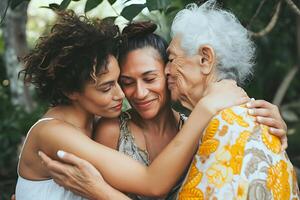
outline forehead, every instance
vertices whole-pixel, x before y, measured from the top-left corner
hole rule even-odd
[[[174,36],[169,45],[167,49],[167,51],[169,54],[173,54],[180,55],[184,54],[184,51],[181,46],[181,36],[179,35],[175,35],[177,36]]]
[[[119,76],[120,72],[120,69],[117,61],[115,57],[113,56],[109,56],[107,65],[105,69],[96,76],[97,82],[97,84],[101,84],[109,80],[117,80]]]
[[[164,63],[159,54],[156,50],[150,47],[151,48],[145,48],[133,50],[134,51],[129,52],[126,58],[121,67],[121,71],[122,75],[138,74],[142,74],[148,71],[162,71],[164,67]]]

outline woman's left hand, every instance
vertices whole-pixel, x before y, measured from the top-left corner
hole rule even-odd
[[[282,119],[281,115],[277,106],[268,102],[264,100],[254,100],[256,101],[251,101],[247,103],[247,108],[249,109],[248,111],[250,115],[256,116],[256,121],[262,124],[269,126],[269,132],[274,135],[280,138],[282,146],[282,150],[284,150],[288,147],[287,140],[287,126],[283,119]]]

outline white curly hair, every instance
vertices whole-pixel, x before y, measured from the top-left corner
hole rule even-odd
[[[217,75],[219,80],[227,78],[234,79],[240,84],[252,73],[254,62],[255,46],[253,42],[250,38],[247,29],[243,27],[235,16],[231,12],[223,10],[217,7],[216,0],[209,0],[200,6],[194,4],[190,4],[184,9],[178,12],[173,21],[171,28],[171,37],[173,38],[177,35],[181,35],[181,47],[186,51],[187,55],[195,55],[200,47],[203,45],[209,45],[214,49],[217,59]]]

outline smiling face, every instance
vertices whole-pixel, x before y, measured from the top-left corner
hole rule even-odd
[[[166,66],[165,71],[167,78],[168,83],[168,87],[171,92],[171,99],[174,101],[178,101],[184,106],[191,109],[194,105],[203,95],[205,89],[208,83],[214,79],[211,78],[214,73],[211,73],[214,60],[214,57],[212,57],[212,49],[208,46],[201,47],[198,52],[194,55],[190,56],[185,53],[181,46],[181,37],[176,35],[172,40],[167,50],[169,55],[169,61]]]
[[[120,114],[122,106],[122,102],[124,97],[124,95],[118,83],[119,73],[120,75],[120,70],[116,58],[110,55],[108,59],[107,69],[100,73],[96,78],[96,83],[93,81],[86,83],[83,92],[77,92],[71,95],[71,99],[73,100],[73,103],[75,103],[81,107],[89,113],[100,116],[109,118],[116,117]]]
[[[133,108],[139,113],[142,118],[146,119],[150,119],[156,116],[159,112],[166,104],[169,100],[169,96],[166,84],[166,79],[164,73],[164,63],[155,49],[151,47],[145,47],[145,48],[133,50],[127,54],[126,58],[122,64],[121,68],[121,72],[120,81],[121,85],[126,97],[130,103]]]

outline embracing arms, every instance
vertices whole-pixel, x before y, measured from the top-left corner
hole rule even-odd
[[[43,159],[51,174],[55,181],[64,186],[84,196],[86,196],[92,199],[98,197],[104,197],[107,192],[113,191],[110,188],[101,194],[101,189],[109,188],[107,184],[102,179],[87,175],[92,174],[91,171],[97,171],[91,165],[91,164],[83,160],[76,158],[68,153],[67,152],[63,158],[64,162],[72,164],[70,165],[57,162],[50,159],[43,155]],[[260,115],[264,121],[259,122],[272,123],[276,134],[279,136],[285,135],[286,131],[286,127],[280,116],[278,110],[274,109],[273,105],[263,101],[250,102],[257,109],[253,110],[255,115]],[[113,182],[107,178],[107,174],[100,169],[101,172],[108,183],[124,191],[130,191],[136,193],[140,193],[136,189],[145,195],[154,195],[158,196],[168,192],[168,189],[172,186],[171,181],[178,179],[171,176],[167,178],[166,183],[162,183],[163,177],[161,176],[162,172],[153,171],[159,174],[159,184],[153,186],[149,185],[148,186],[146,193],[135,187],[132,191],[125,188],[121,189],[122,187],[115,186]],[[201,120],[198,120],[198,115],[195,121],[190,123],[194,125],[193,123],[203,126],[201,130],[205,128],[206,124],[212,115],[211,113],[216,112],[216,110],[213,111],[206,108],[201,112],[201,106],[198,106],[201,113]],[[175,175],[179,176],[180,173],[172,161],[170,169],[170,163],[166,163],[168,167],[164,169],[176,170]],[[132,175],[126,171],[127,175],[124,179],[126,182],[132,180]],[[174,140],[173,144],[170,148],[180,149],[181,147],[176,145],[175,141],[181,141],[179,140]],[[164,164],[158,160],[157,165],[153,165],[161,169]],[[104,159],[104,160],[98,156],[94,156],[101,162],[109,162]],[[175,157],[170,158],[170,160],[175,159],[175,163],[179,157],[175,152]],[[212,104],[205,104],[205,101],[202,101],[202,106],[212,106]],[[165,158],[163,155],[168,156],[168,152],[159,157],[159,159]],[[119,182],[119,177],[114,177],[119,184],[125,184]],[[154,176],[151,180],[155,183],[157,181]],[[191,148],[189,152],[193,152],[194,147],[189,147]],[[183,157],[188,157],[188,163],[192,155]],[[119,168],[115,169],[117,174],[119,172]],[[237,104],[242,103],[241,101],[233,103]],[[186,129],[181,131],[190,131],[194,131]],[[114,165],[121,166],[119,162]],[[181,170],[185,168],[184,166],[180,166]],[[225,105],[228,102],[221,102]],[[144,187],[142,184],[137,187]],[[134,176],[139,174],[134,172]],[[220,100],[225,98],[216,98]],[[207,102],[212,103],[209,99]],[[222,96],[219,90],[218,93]],[[198,123],[203,122],[203,125]],[[204,115],[206,111],[208,114]],[[193,118],[192,114],[190,120]],[[194,143],[193,145],[198,145]],[[88,165],[91,167],[86,167]],[[116,191],[115,191],[117,193],[121,193]]]

